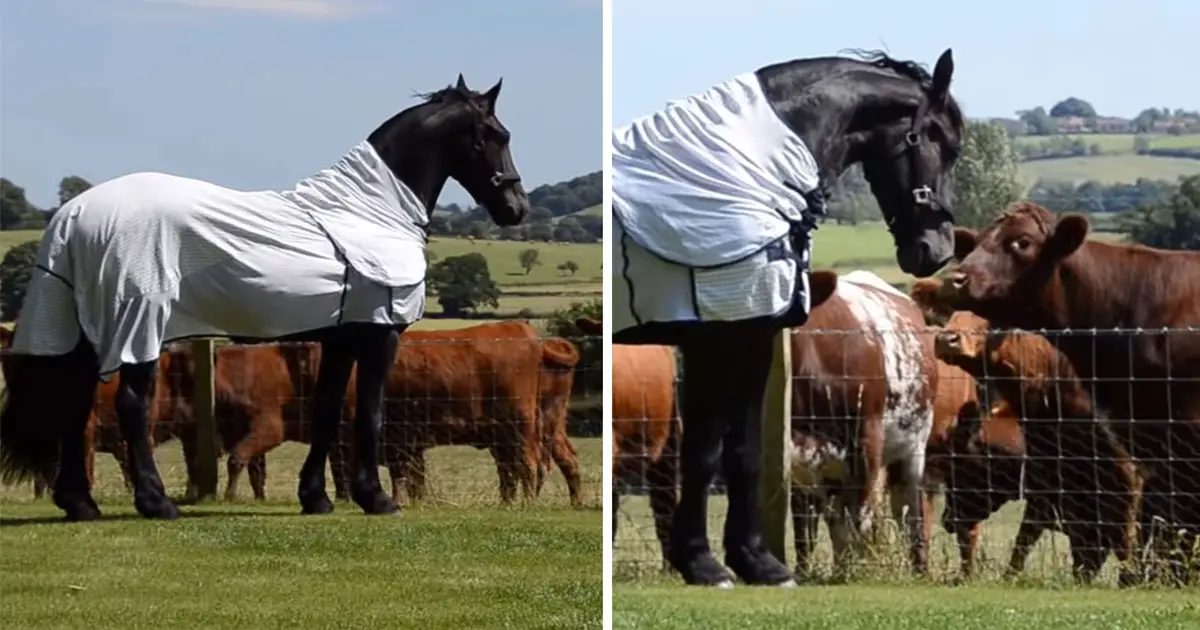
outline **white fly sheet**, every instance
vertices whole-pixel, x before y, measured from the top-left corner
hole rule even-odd
[[[797,295],[807,301],[807,272],[810,250],[795,252],[789,234],[803,218],[807,204],[803,194],[818,188],[819,168],[805,144],[779,117],[766,98],[755,73],[745,73],[612,132],[612,167],[614,332],[648,322],[739,320],[778,314],[790,307]]]
[[[184,177],[152,172],[129,174],[98,185],[64,205],[46,227],[11,350],[23,354],[58,355],[72,351],[83,333],[96,349],[102,374],[108,375],[122,364],[156,360],[164,343],[192,336],[232,336],[266,339],[353,322],[408,324],[424,315],[427,211],[411,190],[397,179],[365,140],[332,166],[300,181],[292,190],[243,192]]]

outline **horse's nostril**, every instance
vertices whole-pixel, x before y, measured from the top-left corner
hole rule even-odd
[[[968,281],[967,275],[962,272],[955,272],[948,277],[952,285],[955,289],[962,289],[967,285]]]

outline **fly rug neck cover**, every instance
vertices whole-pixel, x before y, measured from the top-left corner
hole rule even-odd
[[[818,165],[802,140],[784,124],[767,101],[755,73],[746,73],[616,130],[612,134],[612,196],[614,245],[612,249],[614,332],[651,322],[735,321],[782,314],[800,300],[804,315],[809,308],[808,271],[811,253],[809,235],[817,208],[811,208],[805,196],[819,187]]]
[[[352,322],[408,324],[424,315],[427,208],[396,177],[365,140],[332,166],[306,178],[289,191],[237,191],[203,181],[155,172],[134,173],[101,183],[63,206],[50,222],[43,237],[14,340],[13,352],[55,356],[72,351],[83,333],[96,349],[102,375],[109,375],[123,364],[156,360],[164,343],[193,336],[229,336],[268,339]]]

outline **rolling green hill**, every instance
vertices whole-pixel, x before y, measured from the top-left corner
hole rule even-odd
[[[1091,179],[1103,184],[1134,183],[1138,178],[1159,179],[1173,181],[1182,176],[1200,174],[1200,160],[1193,159],[1123,154],[1037,160],[1022,162],[1019,166],[1021,176],[1029,185],[1040,178],[1080,183]]]

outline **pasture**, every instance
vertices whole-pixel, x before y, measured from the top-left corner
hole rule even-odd
[[[46,499],[34,502],[29,484],[0,489],[0,627],[11,628],[172,628],[295,627],[322,628],[600,628],[602,595],[600,516],[601,440],[574,439],[584,477],[584,509],[569,508],[562,476],[554,469],[536,503],[499,507],[495,465],[487,452],[465,447],[441,447],[429,451],[430,498],[404,509],[399,517],[366,517],[351,503],[338,502],[334,515],[304,518],[295,497],[298,470],[308,447],[288,443],[268,455],[267,501],[255,503],[243,478],[242,500],[183,507],[183,517],[170,525],[138,519],[111,455],[97,454],[96,497],[106,517],[96,523],[60,524],[61,513]],[[170,493],[181,494],[185,481],[181,452],[174,441],[158,448],[155,455]]]
[[[1079,183],[1090,180],[1109,185],[1119,183],[1134,183],[1140,178],[1168,180],[1174,182],[1180,177],[1200,173],[1200,160],[1180,158],[1126,154],[1122,155],[1105,155],[1038,160],[1019,163],[1019,174],[1030,185],[1038,179],[1046,179]]]
[[[1076,139],[1080,140],[1087,146],[1098,145],[1105,154],[1134,153],[1134,141],[1137,136],[1133,134],[1065,134],[1050,136],[1021,136],[1013,139],[1014,145],[1019,146],[1038,146],[1065,139],[1072,141]],[[1200,148],[1200,134],[1185,134],[1179,135],[1156,134],[1145,136],[1151,149]]]

